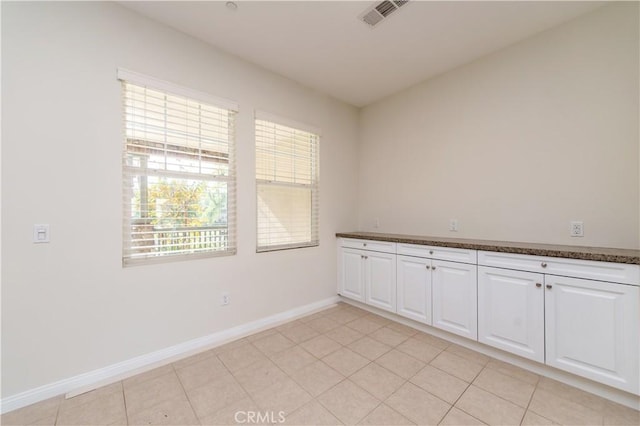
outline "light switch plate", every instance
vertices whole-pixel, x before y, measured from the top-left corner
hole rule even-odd
[[[49,224],[35,224],[33,228],[33,243],[49,243],[50,239]]]

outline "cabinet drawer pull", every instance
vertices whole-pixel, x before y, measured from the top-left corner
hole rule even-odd
[[[542,268],[546,268],[547,267],[547,263],[543,262],[542,261],[541,266]]]
[[[430,268],[430,266],[428,265],[426,265],[426,269],[429,270]]]
[[[540,283],[536,283],[536,287],[538,288],[542,287],[542,284]]]
[[[367,243],[363,243],[363,246],[366,247],[367,245]]]
[[[433,253],[434,253],[432,249],[431,251],[430,249],[429,254],[433,255]]]
[[[437,268],[434,266],[432,266],[431,269],[434,270]]]
[[[548,284],[546,286],[547,289],[551,289],[552,287],[552,285]]]
[[[364,256],[364,259],[368,259],[368,256]]]

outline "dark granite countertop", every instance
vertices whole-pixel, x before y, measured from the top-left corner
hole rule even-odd
[[[640,250],[597,247],[590,247],[529,243],[449,238],[365,232],[347,232],[335,234],[339,237],[393,242],[446,247],[520,254],[553,257],[632,264],[640,264]]]

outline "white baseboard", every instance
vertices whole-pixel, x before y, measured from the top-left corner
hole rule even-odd
[[[512,364],[539,375],[553,379],[601,397],[637,410],[640,408],[640,397],[636,395],[620,390],[538,363],[457,335],[425,325],[389,312],[340,296],[341,301],[376,314],[426,333],[465,347],[505,362]]]
[[[78,375],[1,399],[0,413],[4,413],[63,394],[71,397],[152,369],[218,346],[260,331],[273,327],[301,316],[325,309],[334,305],[341,299],[337,296],[329,298],[221,331],[185,342],[163,349]]]

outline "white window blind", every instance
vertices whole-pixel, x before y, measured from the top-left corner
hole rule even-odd
[[[125,136],[123,155],[124,220],[123,227],[123,265],[192,257],[234,254],[236,249],[235,230],[235,136],[234,129],[235,111],[138,82],[133,83],[124,79],[122,83]]]
[[[257,229],[257,252],[303,247],[316,246],[319,242],[318,222],[319,218],[319,137],[316,133],[264,119],[265,115],[256,114],[255,126],[256,140]]]

